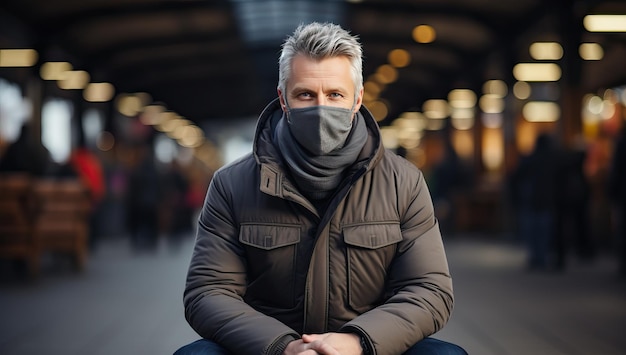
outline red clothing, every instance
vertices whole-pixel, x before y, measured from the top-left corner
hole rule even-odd
[[[93,202],[99,202],[104,197],[105,191],[105,185],[102,166],[98,158],[91,153],[87,148],[77,148],[72,154],[70,158],[70,162],[78,174],[81,180],[89,188]]]

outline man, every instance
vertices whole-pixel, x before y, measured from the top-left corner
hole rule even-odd
[[[441,237],[426,184],[420,171],[404,159],[383,149],[380,132],[375,120],[362,105],[362,49],[356,38],[337,25],[313,23],[298,27],[283,45],[279,65],[278,99],[268,105],[259,118],[253,153],[221,169],[214,174],[199,221],[197,240],[189,269],[184,299],[187,320],[203,339],[179,349],[177,354],[400,354],[431,353],[466,354],[459,346],[427,337],[443,327],[449,318],[453,303],[452,285]]]

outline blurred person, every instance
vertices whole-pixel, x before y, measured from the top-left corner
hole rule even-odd
[[[203,206],[204,200],[208,187],[206,181],[206,177],[200,177],[201,174],[195,173],[197,174],[191,174],[189,178],[189,187],[185,198],[186,204],[190,207],[193,218],[193,220],[197,220]],[[208,179],[210,180],[210,176]]]
[[[105,194],[101,203],[100,209],[102,222],[100,226],[100,233],[110,238],[114,237],[118,237],[127,233],[127,223],[125,223],[127,212],[126,202],[127,202],[126,194],[127,190],[129,170],[125,163],[116,157],[118,154],[126,156],[130,154],[118,153],[121,144],[109,151],[103,152],[101,154],[105,186]]]
[[[168,166],[164,179],[164,196],[163,213],[167,219],[167,224],[168,240],[171,247],[177,250],[185,236],[191,233],[193,225],[192,222],[193,210],[187,198],[190,189],[189,182],[180,165],[175,159]]]
[[[430,337],[447,324],[453,307],[452,282],[438,224],[422,172],[405,159],[383,148],[380,131],[372,114],[363,105],[362,50],[357,38],[337,25],[313,23],[299,26],[283,44],[279,62],[278,97],[265,108],[259,117],[252,153],[218,170],[212,178],[199,220],[195,247],[189,267],[184,295],[185,315],[192,328],[203,338],[179,349],[177,354],[467,354],[460,346]]]
[[[32,128],[27,121],[21,128],[18,138],[7,147],[0,159],[0,172],[25,172],[37,176],[49,175],[55,173],[58,168],[52,159],[49,152],[33,135]]]
[[[158,170],[156,166],[152,152],[152,147],[147,143],[136,148],[137,160],[128,175],[126,195],[127,224],[130,235],[131,245],[134,251],[153,251],[157,248],[159,229],[158,208],[161,197],[159,193],[160,189],[160,179]]]
[[[444,145],[442,158],[434,165],[429,185],[431,192],[436,213],[442,232],[455,232],[456,211],[459,209],[457,204],[459,197],[471,183],[471,177],[458,154],[454,148],[450,139],[444,137],[443,142]]]
[[[618,235],[617,242],[618,249],[617,254],[619,262],[619,275],[626,278],[626,124],[622,127],[621,132],[616,141],[610,168],[609,183],[609,192],[611,199],[615,205],[617,212],[618,219],[617,224]]]
[[[542,133],[536,139],[534,148],[528,156],[522,158],[512,177],[513,181],[514,199],[518,213],[520,234],[527,247],[527,270],[545,270],[551,265],[550,255],[554,241],[555,223],[555,194],[557,156],[553,138],[547,133]]]
[[[567,250],[571,246],[579,259],[585,261],[590,261],[595,253],[594,246],[590,237],[589,222],[590,184],[584,172],[584,164],[586,157],[585,146],[579,145],[572,148],[563,150],[558,159],[557,166],[555,190],[556,194],[556,217],[554,250],[555,254],[554,266],[559,270],[565,269],[567,261]]]
[[[76,175],[83,183],[86,186],[89,193],[91,205],[90,220],[90,227],[89,244],[92,249],[96,247],[100,234],[100,208],[106,192],[106,186],[104,173],[102,163],[96,155],[84,145],[80,145],[70,153],[69,163],[76,173]]]
[[[77,173],[79,178],[83,181],[88,188],[92,200],[95,204],[104,198],[106,186],[104,180],[103,167],[98,157],[86,147],[82,146],[79,146],[71,152],[69,160],[70,163]]]

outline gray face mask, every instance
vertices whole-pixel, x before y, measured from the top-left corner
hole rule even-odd
[[[314,106],[304,108],[292,109],[288,109],[287,114],[287,120],[289,129],[296,141],[311,153],[315,155],[325,155],[339,148],[343,147],[350,132],[352,127],[352,118],[354,114],[352,109],[348,109],[329,106]]]

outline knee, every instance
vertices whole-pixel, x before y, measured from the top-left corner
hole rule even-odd
[[[183,346],[174,352],[174,355],[198,355],[215,354],[219,354],[219,352],[216,352],[215,343],[208,341],[204,339],[200,339],[188,344]]]
[[[431,355],[468,355],[468,353],[461,347],[455,344],[445,341],[429,337],[424,339],[416,344],[404,354],[407,355],[415,355],[419,354],[422,355],[426,354]]]
[[[453,355],[468,355],[467,351],[458,345],[450,343],[451,347],[448,354]]]
[[[435,355],[468,355],[468,353],[461,346],[448,342],[443,342],[446,344],[441,344],[440,348],[436,350],[431,354]]]

